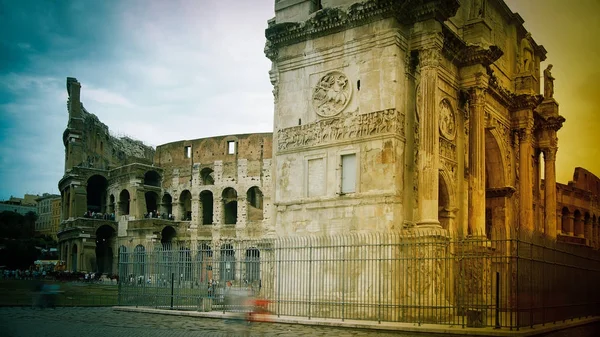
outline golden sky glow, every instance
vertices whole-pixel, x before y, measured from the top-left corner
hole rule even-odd
[[[504,0],[513,11],[519,13],[525,21],[524,25],[537,43],[543,45],[548,52],[546,60],[539,69],[545,69],[548,64],[553,64],[552,74],[555,78],[555,98],[559,104],[559,113],[567,119],[559,133],[559,149],[557,155],[557,182],[566,183],[572,179],[575,166],[583,167],[600,177],[600,19],[600,0]]]

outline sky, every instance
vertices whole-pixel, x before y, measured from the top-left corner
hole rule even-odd
[[[271,63],[264,55],[264,32],[268,20],[274,16],[274,0],[109,0],[101,1],[81,0],[0,0],[0,200],[25,194],[58,193],[57,184],[64,172],[64,149],[61,136],[68,123],[66,77],[76,77],[82,85],[81,100],[88,111],[95,114],[116,135],[126,135],[154,146],[174,141],[240,133],[271,132],[273,121],[273,100],[268,73]],[[557,156],[557,181],[565,183],[572,178],[574,167],[583,166],[600,177],[600,149],[598,132],[600,125],[600,86],[595,84],[600,78],[600,44],[596,43],[600,30],[600,22],[594,18],[600,11],[600,2],[596,0],[506,0],[512,10],[520,13],[537,43],[545,46],[548,51],[548,63],[554,64],[555,96],[560,105],[560,112],[567,120],[559,135],[559,150]]]

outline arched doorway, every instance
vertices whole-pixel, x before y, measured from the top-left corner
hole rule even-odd
[[[235,189],[229,187],[224,190],[222,194],[223,206],[223,224],[236,224],[237,220],[237,193]]]
[[[158,209],[157,205],[158,195],[154,192],[149,191],[145,193],[146,211],[147,215],[151,213],[152,215],[156,217],[157,215]]]
[[[200,193],[200,201],[202,209],[201,211],[202,217],[202,225],[211,225],[213,222],[213,192],[206,190]]]
[[[166,215],[169,220],[172,216],[172,198],[169,193],[165,193],[162,198],[161,211],[162,214],[166,214]]]
[[[220,270],[220,278],[221,282],[224,282],[235,279],[235,252],[231,244],[222,244],[220,252],[221,257]]]
[[[119,199],[119,215],[128,215],[130,212],[130,196],[129,191],[125,189],[120,192]]]
[[[106,213],[106,208],[107,190],[108,182],[106,178],[100,175],[93,175],[88,179],[87,184],[86,190],[87,194],[87,211],[98,213]]]
[[[71,271],[73,272],[77,272],[78,270],[78,248],[76,244],[73,244],[71,251]]]
[[[160,181],[161,179],[159,174],[155,171],[149,171],[145,173],[144,178],[144,185],[159,187],[160,187]]]
[[[263,220],[263,196],[262,192],[258,187],[254,186],[247,190],[247,217],[249,221],[258,220]]]
[[[174,240],[176,236],[176,232],[175,229],[171,226],[167,226],[165,227],[164,227],[161,233],[161,242],[163,249],[167,250],[171,250],[172,248],[172,244],[173,238]]]
[[[182,220],[187,221],[191,221],[192,219],[191,199],[191,194],[189,190],[184,190],[181,194],[179,199],[181,207],[181,214],[180,216]]]
[[[97,229],[96,234],[96,247],[95,249],[97,265],[96,268],[96,272],[102,274],[113,274],[113,252],[114,240],[116,237],[115,231],[112,227],[107,225],[103,225]]]
[[[508,200],[512,195],[514,189],[507,187],[505,176],[505,164],[500,145],[496,136],[487,128],[485,134],[485,179],[486,197],[485,220],[485,234],[488,239],[501,239],[506,237],[506,232],[508,229]],[[470,165],[475,165],[475,163],[470,163]]]

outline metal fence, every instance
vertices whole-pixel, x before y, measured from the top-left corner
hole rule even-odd
[[[227,311],[227,294],[242,289],[269,303],[268,308],[274,315],[346,320],[351,319],[394,322],[429,323],[478,327],[501,327],[516,328],[599,314],[600,294],[596,286],[600,281],[600,255],[589,247],[568,245],[545,240],[534,235],[526,236],[496,230],[488,235],[460,238],[443,230],[436,231],[412,229],[391,233],[367,233],[338,236],[281,238],[272,240],[229,240],[147,244],[133,247],[122,245],[119,251],[119,305],[206,311],[216,310]]]

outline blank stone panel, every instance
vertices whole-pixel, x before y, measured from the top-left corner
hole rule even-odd
[[[325,188],[326,184],[325,177],[325,171],[324,158],[318,158],[314,159],[308,160],[308,196],[310,197],[321,196],[325,194]]]

